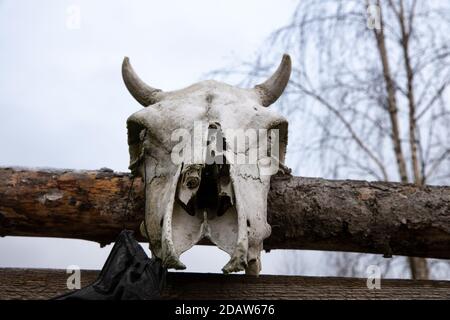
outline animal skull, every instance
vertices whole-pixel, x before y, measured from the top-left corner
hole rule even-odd
[[[287,119],[266,108],[278,99],[288,82],[291,70],[291,61],[289,55],[284,55],[280,65],[276,71],[268,80],[252,89],[237,88],[217,81],[203,81],[177,91],[165,92],[148,86],[137,76],[126,57],[123,62],[122,73],[125,84],[134,98],[146,108],[132,114],[127,120],[130,167],[133,174],[143,178],[145,185],[145,217],[141,227],[142,234],[147,237],[152,253],[162,260],[163,267],[179,269],[185,268],[179,257],[203,238],[208,239],[232,257],[222,270],[226,273],[244,270],[249,274],[258,275],[261,268],[260,253],[263,248],[263,240],[271,234],[271,228],[267,221],[267,196],[270,185],[270,175],[277,171],[267,170],[267,165],[283,164],[287,141]],[[256,155],[253,162],[240,162],[231,158],[250,159],[249,154]],[[266,143],[276,150],[270,154],[260,146]],[[244,143],[238,143],[242,137],[244,133]],[[264,135],[265,130],[269,131],[269,137]]]

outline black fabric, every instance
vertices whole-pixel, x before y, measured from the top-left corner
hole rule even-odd
[[[135,239],[132,231],[125,230],[120,233],[112,250],[97,279],[93,284],[75,291],[56,297],[55,300],[149,300],[160,299],[160,294],[165,282],[166,271],[161,265],[161,261],[155,258],[149,259],[145,252]]]

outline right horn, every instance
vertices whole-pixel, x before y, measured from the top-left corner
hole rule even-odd
[[[159,101],[161,98],[162,91],[149,86],[140,79],[135,72],[130,63],[128,57],[125,57],[123,61],[122,68],[122,76],[126,86],[129,91],[134,98],[142,105],[146,107]]]
[[[263,106],[267,107],[276,101],[280,97],[284,90],[289,80],[291,72],[291,59],[288,54],[284,54],[281,62],[278,68],[272,76],[264,82],[255,86],[254,88],[260,97],[260,101]]]

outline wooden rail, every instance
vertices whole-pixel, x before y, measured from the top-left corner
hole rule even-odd
[[[163,299],[256,299],[260,300],[269,299],[450,299],[450,281],[381,280],[381,289],[368,290],[365,279],[328,277],[275,276],[269,275],[263,275],[257,278],[252,276],[238,275],[206,274],[190,273],[168,273],[167,285],[163,293]],[[0,269],[0,299],[48,299],[68,291],[66,284],[68,275],[64,270],[46,269]],[[82,287],[94,281],[98,275],[98,271],[81,271],[81,277]]]
[[[268,202],[268,220],[272,227],[272,235],[264,243],[264,249],[304,249],[378,253],[386,256],[399,255],[450,259],[450,187],[425,186],[421,188],[408,184],[356,181],[338,181],[280,175],[272,178]],[[123,228],[137,230],[143,218],[143,204],[142,183],[136,179],[126,215],[125,207],[130,186],[130,176],[125,173],[115,173],[110,170],[90,171],[58,170],[32,170],[8,168],[0,169],[0,236],[32,236],[74,238],[95,241],[104,244],[112,242]]]

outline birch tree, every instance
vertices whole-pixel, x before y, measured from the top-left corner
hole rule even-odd
[[[318,175],[330,178],[350,178],[411,183],[421,186],[425,184],[448,184],[450,180],[450,114],[449,95],[450,73],[450,3],[443,1],[391,0],[361,1],[357,0],[301,0],[298,4],[289,22],[271,34],[266,44],[259,50],[257,63],[246,64],[238,70],[249,75],[252,81],[266,76],[282,51],[293,56],[293,71],[288,89],[278,106],[290,120],[290,143],[288,151],[290,163],[294,165],[294,173],[301,175]],[[429,267],[425,259],[412,257],[407,258],[413,279],[425,279],[429,277]],[[337,259],[341,264],[349,259]]]

